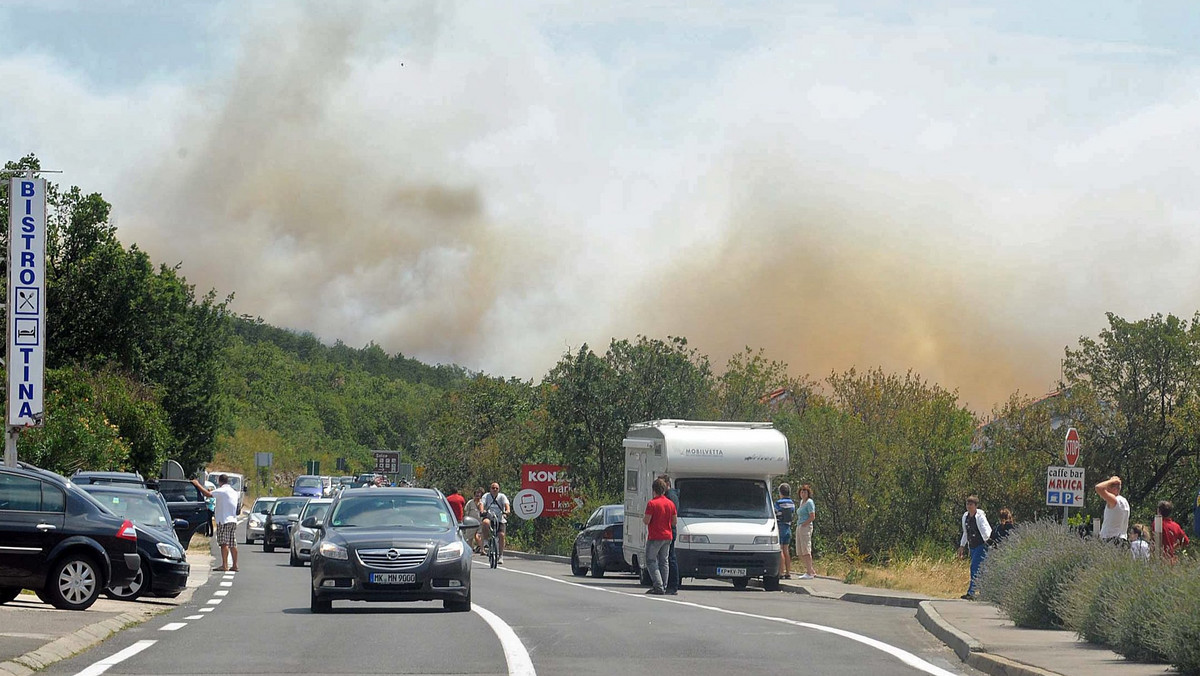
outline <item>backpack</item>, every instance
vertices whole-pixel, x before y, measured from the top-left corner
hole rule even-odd
[[[781,523],[790,524],[794,521],[796,512],[795,502],[788,498],[782,498],[776,501],[776,518]]]

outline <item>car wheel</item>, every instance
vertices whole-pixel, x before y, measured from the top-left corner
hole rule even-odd
[[[332,607],[332,601],[329,599],[323,599],[318,596],[314,590],[310,590],[310,611],[314,614],[326,613],[331,611]]]
[[[763,576],[763,589],[766,591],[780,591],[780,578],[777,576]]]
[[[590,572],[592,577],[597,578],[603,577],[605,573],[605,569],[602,560],[597,555],[595,548],[594,547],[591,551]]]
[[[579,561],[577,552],[573,551],[570,564],[573,575],[580,577],[587,575],[587,569],[582,566]]]
[[[92,558],[85,555],[72,553],[59,560],[53,567],[47,579],[47,596],[50,603],[57,608],[67,610],[85,610],[93,604],[101,593],[103,584],[100,570]]]
[[[748,587],[749,579],[748,577],[740,577],[736,578],[732,578],[732,582],[735,589],[743,590]]]
[[[263,550],[266,553],[273,553],[275,549],[274,545],[270,544],[264,539]]]
[[[639,581],[642,586],[651,586],[652,582],[647,568],[641,566],[635,557],[634,561],[634,565],[638,567],[639,573]]]
[[[245,544],[250,545],[254,544],[254,540],[251,536],[247,535],[245,539]]]
[[[445,610],[452,612],[470,612],[471,608],[471,593],[469,587],[468,590],[467,597],[463,600],[455,600],[447,599],[443,601],[443,606]]]
[[[297,557],[293,551],[289,550],[289,565],[293,567],[299,567],[303,566],[303,561]]]
[[[107,597],[115,600],[126,601],[133,601],[140,597],[149,587],[149,572],[145,562],[141,562],[137,573],[135,577],[128,585],[123,586],[110,587],[104,591]]]
[[[0,605],[2,605],[12,601],[19,595],[22,590],[21,587],[0,587]]]

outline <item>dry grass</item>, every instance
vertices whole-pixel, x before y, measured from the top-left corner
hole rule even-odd
[[[210,538],[200,533],[195,533],[189,543],[188,550],[206,553],[210,551]]]
[[[936,559],[921,555],[916,555],[902,560],[894,560],[885,566],[853,561],[844,557],[826,556],[813,562],[819,575],[833,577],[850,583],[885,589],[905,590],[940,598],[957,598],[966,592],[969,579],[969,564],[968,560]]]

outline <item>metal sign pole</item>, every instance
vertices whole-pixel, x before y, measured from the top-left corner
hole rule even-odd
[[[5,443],[5,448],[4,461],[6,466],[13,467],[17,467],[17,440],[19,433],[18,428],[10,428],[6,434]]]

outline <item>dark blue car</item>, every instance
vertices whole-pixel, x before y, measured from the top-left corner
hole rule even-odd
[[[572,572],[577,576],[584,576],[590,571],[593,577],[602,577],[606,571],[631,571],[624,560],[622,543],[623,538],[624,513],[622,504],[600,506],[596,509],[585,524],[576,524],[581,529],[575,540],[571,557]]]
[[[293,485],[292,492],[292,496],[301,496],[315,498],[321,498],[324,494],[324,485],[320,476],[314,475],[302,475],[297,477]]]

